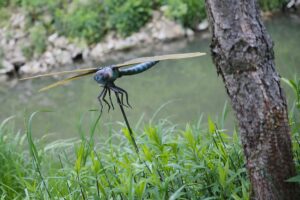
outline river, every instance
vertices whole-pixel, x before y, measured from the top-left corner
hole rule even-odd
[[[191,41],[184,40],[148,48],[143,51],[139,50],[125,54],[123,58],[104,63],[98,65],[110,64],[124,61],[125,57],[134,57],[147,56],[171,53],[193,52],[195,51],[208,52],[207,56],[197,58],[171,61],[163,61],[144,73],[133,76],[124,77],[116,81],[116,85],[126,89],[129,94],[129,100],[133,108],[126,110],[130,122],[134,128],[140,129],[150,122],[157,123],[163,121],[183,127],[188,123],[196,124],[203,115],[203,124],[209,115],[213,120],[220,120],[221,114],[227,98],[221,78],[217,76],[216,70],[209,54],[209,38],[198,37]],[[53,77],[20,82],[12,86],[0,85],[0,122],[10,116],[15,116],[15,127],[24,131],[24,124],[29,115],[35,111],[40,110],[53,111],[40,113],[34,118],[33,133],[35,137],[40,138],[46,135],[48,140],[61,139],[73,137],[78,137],[81,131],[86,132],[97,112],[91,112],[90,110],[100,109],[97,97],[101,89],[90,76],[73,82],[65,86],[50,90],[43,93],[37,93],[38,89],[57,80]],[[282,77],[293,78],[300,75],[300,20],[290,16],[280,15],[266,22],[267,29],[275,43],[276,68]],[[107,130],[118,131],[121,127],[123,120],[118,106],[108,114],[105,106],[100,128],[105,136]],[[233,113],[230,111],[225,124],[225,128],[232,130],[234,123]],[[284,86],[288,97],[292,95],[290,89]],[[81,67],[88,67],[86,63]]]

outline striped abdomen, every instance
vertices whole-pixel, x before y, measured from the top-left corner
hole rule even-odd
[[[123,69],[119,69],[120,76],[127,75],[132,75],[140,73],[149,69],[153,66],[159,62],[160,61],[150,61],[148,62],[143,63],[136,65],[135,65],[129,68]]]

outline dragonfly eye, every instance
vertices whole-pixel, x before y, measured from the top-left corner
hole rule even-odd
[[[101,83],[101,75],[99,74],[95,74],[94,79],[96,82]]]

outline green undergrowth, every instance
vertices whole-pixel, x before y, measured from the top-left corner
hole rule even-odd
[[[136,131],[135,135],[140,151],[136,153],[127,129],[125,127],[121,132],[112,134],[105,141],[94,139],[95,130],[93,125],[89,132],[79,140],[70,140],[56,141],[47,145],[33,139],[31,126],[34,122],[34,113],[27,122],[27,134],[14,134],[9,125],[13,119],[8,119],[2,123],[0,131],[0,150],[1,154],[0,177],[0,187],[3,199],[60,199],[184,199],[248,199],[249,184],[244,166],[244,161],[238,137],[236,132],[229,136],[209,119],[208,128],[188,124],[184,130],[178,130],[172,125],[163,120],[159,124],[145,126],[144,130]]]
[[[90,136],[84,136],[80,139],[59,140],[48,144],[32,139],[32,127],[36,113],[27,120],[27,134],[25,135],[20,132],[15,133],[12,127],[13,121],[12,117],[3,121],[0,127],[0,193],[2,199],[236,199],[249,199],[249,181],[246,174],[245,163],[238,134],[234,131],[230,137],[225,130],[218,129],[217,125],[209,118],[206,126],[192,125],[187,125],[185,129],[181,130],[163,120],[159,124],[145,126],[143,130],[135,131],[135,135],[140,151],[138,155],[135,151],[126,127],[120,132],[111,134],[106,140],[94,140],[97,129],[92,125],[91,130],[85,133]],[[300,170],[300,163],[299,128],[296,132],[293,128],[293,144],[298,173]],[[299,181],[299,178],[295,177],[291,181]]]

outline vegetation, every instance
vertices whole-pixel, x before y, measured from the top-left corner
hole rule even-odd
[[[0,14],[2,20],[0,26],[8,24],[2,21],[7,21],[10,13],[6,10],[22,10],[26,12],[28,30],[34,25],[38,24],[39,28],[44,27],[48,36],[55,31],[70,38],[77,39],[83,39],[90,43],[97,43],[108,31],[115,30],[122,36],[127,36],[143,27],[151,18],[153,11],[161,9],[167,17],[178,21],[187,27],[194,28],[198,25],[198,23],[206,17],[204,0],[157,0],[153,1],[143,0],[105,0],[103,1],[93,0],[11,0],[0,0]],[[260,4],[263,10],[273,10],[281,7],[285,0],[259,0]],[[30,31],[27,32],[34,34]]]
[[[0,183],[1,199],[80,199],[203,199],[249,199],[249,184],[245,168],[245,163],[238,135],[235,130],[230,137],[222,127],[228,110],[224,108],[220,128],[210,119],[205,127],[200,124],[194,125],[187,125],[184,130],[179,130],[166,120],[162,120],[157,124],[150,124],[143,129],[135,132],[140,151],[138,156],[135,152],[127,129],[123,128],[122,133],[114,133],[109,135],[106,140],[97,140],[95,136],[102,135],[101,128],[96,119],[92,124],[89,131],[81,133],[81,140],[72,139],[45,144],[41,141],[33,140],[32,135],[32,127],[34,123],[35,115],[42,115],[34,112],[26,122],[26,135],[19,131],[15,133],[12,123],[13,118],[5,119],[0,126]],[[290,116],[293,141],[293,148],[298,174],[300,173],[300,106],[293,106]],[[292,89],[297,97],[294,105],[299,105],[300,87],[300,81],[283,79]],[[300,176],[292,177],[289,181],[300,182]]]
[[[259,0],[259,4],[261,9],[264,11],[270,11],[281,8],[287,1],[288,3],[288,0]]]

